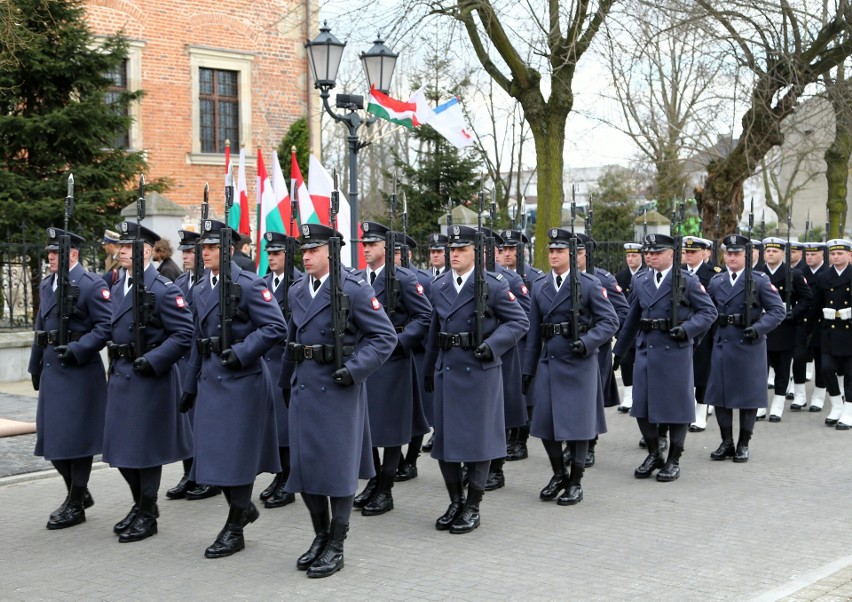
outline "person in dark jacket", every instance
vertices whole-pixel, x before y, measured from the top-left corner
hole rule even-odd
[[[241,269],[248,272],[256,272],[257,268],[255,262],[251,256],[251,237],[244,234],[239,234],[234,232],[235,248],[232,256],[232,260]]]
[[[102,452],[107,394],[103,363],[99,352],[105,345],[110,333],[110,291],[98,274],[86,271],[79,262],[79,248],[86,241],[78,235],[49,227],[47,247],[50,273],[40,284],[40,302],[35,324],[35,335],[28,368],[35,390],[39,392],[36,419],[37,430],[35,454],[51,462],[63,478],[67,493],[65,500],[50,516],[47,528],[53,530],[74,526],[86,521],[85,510],[94,503],[87,489],[94,455]],[[62,308],[58,298],[59,246],[62,235],[70,236],[70,246],[68,280],[69,292],[73,300],[73,309],[67,317],[68,343],[61,346],[57,340]]]
[[[170,242],[166,239],[162,238],[155,243],[153,254],[153,259],[159,262],[159,266],[157,267],[157,271],[166,278],[174,282],[178,279],[182,272],[172,258],[173,250]]]

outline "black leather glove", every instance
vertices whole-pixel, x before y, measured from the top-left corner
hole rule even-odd
[[[40,375],[32,374],[31,376],[33,387],[35,391],[39,391],[40,379]]]
[[[581,357],[585,357],[586,353],[586,347],[584,343],[581,339],[577,339],[570,344],[570,349],[572,353]]]
[[[749,326],[743,330],[743,334],[744,338],[748,340],[753,341],[758,339],[760,335],[753,326]]]
[[[58,359],[63,362],[69,365],[77,365],[77,361],[75,356],[67,345],[61,345],[54,348]]]
[[[527,396],[531,384],[533,379],[533,375],[524,374],[522,377],[522,394]]]
[[[155,376],[155,372],[154,369],[148,360],[143,356],[142,356],[135,359],[133,365],[134,370],[146,376]]]
[[[185,413],[189,411],[194,405],[196,400],[197,395],[193,393],[184,392],[182,395],[180,402],[179,410],[181,413]]]
[[[225,368],[232,370],[238,370],[243,367],[238,357],[233,349],[227,349],[222,351],[219,357],[220,363]]]
[[[350,386],[354,384],[354,381],[350,372],[346,367],[342,367],[333,373],[333,381],[337,384],[341,386]]]
[[[615,371],[619,369],[621,365],[621,360],[619,356],[615,355],[613,357],[612,366],[612,370]]]
[[[425,392],[430,393],[434,392],[434,375],[428,375],[424,377],[424,388]]]
[[[493,361],[494,357],[493,352],[487,343],[483,342],[474,350],[474,356],[478,359],[485,362],[489,361]]]
[[[688,340],[688,334],[682,326],[677,326],[669,330],[669,335],[676,340],[680,341],[684,341]]]

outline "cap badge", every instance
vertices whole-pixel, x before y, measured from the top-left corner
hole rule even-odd
[[[310,234],[310,229],[309,225],[305,224],[303,224],[301,229],[304,236],[309,236]]]
[[[267,232],[265,235],[266,240],[270,242],[272,242],[273,238],[272,232]]]
[[[123,222],[120,224],[120,228],[119,228],[122,233],[127,233],[128,231],[128,222]]]
[[[56,231],[54,228],[50,228],[48,231],[49,237],[52,238],[56,238]]]
[[[555,229],[551,229],[550,233],[550,237],[552,238],[556,238],[557,236],[557,229],[553,228]]]
[[[368,232],[369,228],[369,224],[368,222],[364,222],[362,225],[362,231],[364,232]]]
[[[656,239],[655,234],[650,234],[648,238],[651,243],[655,243],[656,241]]]
[[[458,225],[454,225],[453,228],[453,234],[457,236],[460,234],[460,228]]]

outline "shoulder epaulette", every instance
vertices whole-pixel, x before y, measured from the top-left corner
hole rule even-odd
[[[714,266],[713,269],[717,274],[722,272],[722,269],[718,266]]]

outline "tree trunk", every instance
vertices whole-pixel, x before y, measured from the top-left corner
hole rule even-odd
[[[564,199],[563,178],[564,162],[563,153],[565,137],[565,127],[568,111],[553,111],[552,106],[540,120],[528,120],[534,139],[537,161],[537,220],[535,232],[536,237],[534,263],[544,270],[548,265],[548,229],[561,226],[562,206]]]
[[[829,230],[826,234],[828,239],[838,237],[842,238],[844,234],[841,230],[844,225],[847,212],[847,185],[849,160],[852,153],[852,115],[847,103],[847,94],[843,94],[839,86],[831,97],[835,115],[835,136],[833,142],[825,151],[827,190],[827,206],[829,214]]]

